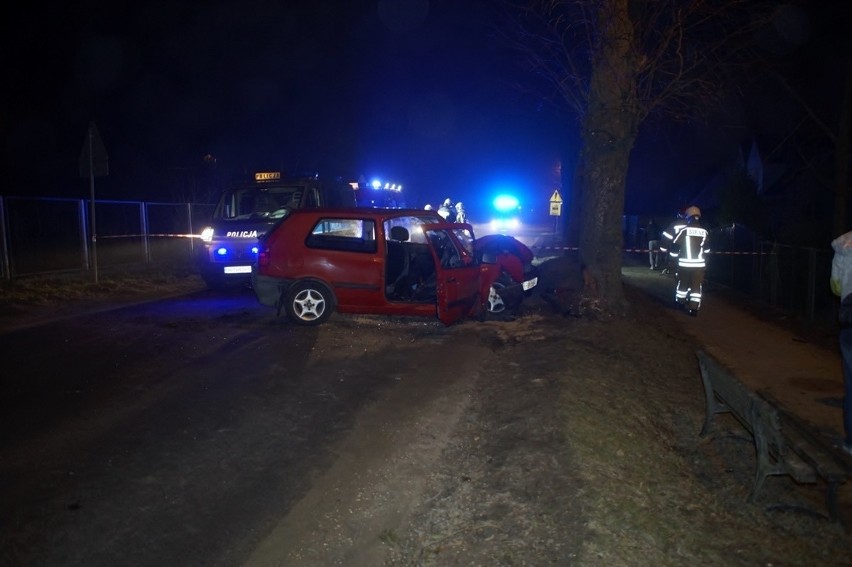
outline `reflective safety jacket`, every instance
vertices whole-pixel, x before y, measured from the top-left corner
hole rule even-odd
[[[665,253],[667,253],[674,258],[678,256],[677,247],[672,246],[673,241],[682,229],[686,227],[686,222],[680,219],[677,219],[668,225],[668,226],[663,232],[660,246],[660,250]]]
[[[702,268],[706,266],[704,254],[710,251],[709,238],[709,234],[707,230],[701,226],[698,221],[693,221],[681,229],[675,236],[673,240],[673,249],[676,245],[679,249],[678,260],[678,267],[697,268]]]

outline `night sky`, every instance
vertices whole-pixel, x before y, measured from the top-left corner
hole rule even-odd
[[[555,172],[561,154],[567,168],[576,157],[576,133],[569,118],[559,117],[548,104],[512,87],[523,79],[516,53],[507,50],[494,38],[488,2],[425,0],[287,0],[255,2],[185,0],[130,3],[83,0],[63,8],[3,7],[3,56],[7,77],[2,106],[4,195],[88,196],[88,182],[79,177],[78,161],[89,121],[96,122],[110,158],[110,177],[99,180],[99,198],[136,199],[171,199],[181,185],[220,182],[224,175],[271,168],[319,171],[321,175],[382,176],[407,186],[410,206],[448,197],[473,203],[500,187],[516,187],[544,206],[558,179]],[[643,132],[628,195],[628,207],[640,192],[657,195],[674,191],[740,136],[746,121],[739,108],[725,116],[738,123],[724,132],[707,132],[705,126],[679,130],[655,128]],[[204,165],[203,156],[214,156],[216,177]],[[798,43],[807,43],[811,33],[805,28]]]
[[[82,2],[70,10],[21,13],[4,22],[4,60],[17,88],[4,92],[4,164],[7,175],[6,194],[85,194],[87,183],[79,178],[77,164],[89,120],[96,123],[110,158],[110,177],[101,181],[104,198],[158,198],[161,186],[201,166],[204,155],[213,155],[220,172],[242,172],[264,167],[320,171],[320,175],[379,176],[405,184],[416,199],[466,198],[502,175],[527,183],[556,159],[555,129],[539,103],[511,89],[514,55],[497,47],[479,4],[416,0],[239,2],[226,0],[215,2]]]

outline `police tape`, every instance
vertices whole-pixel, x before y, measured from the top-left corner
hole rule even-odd
[[[102,239],[136,238],[151,237],[190,238],[201,238],[201,235],[195,234],[182,234],[158,233],[156,234],[139,234],[117,235],[98,235],[97,238]],[[728,251],[710,251],[704,253],[710,255],[773,255],[778,254],[775,252],[750,252]],[[544,251],[548,250],[567,251],[578,251],[580,247],[558,246],[538,246],[532,245],[531,249]],[[633,253],[650,253],[651,249],[633,248],[622,249],[622,252]],[[660,253],[665,254],[662,250],[655,250]]]
[[[744,255],[748,256],[761,255],[776,255],[778,252],[750,252],[728,251],[709,251],[704,254],[711,255]],[[531,246],[532,249],[537,250],[548,250],[571,251],[578,251],[579,247],[539,246]],[[623,249],[622,252],[635,253],[648,253],[652,251],[648,249],[641,249],[632,248],[628,249]],[[660,250],[655,251],[665,255],[667,253]]]
[[[201,235],[191,234],[173,234],[165,233],[161,234],[137,234],[115,235],[97,235],[97,239],[108,239],[131,238],[158,237],[183,238],[201,238]]]

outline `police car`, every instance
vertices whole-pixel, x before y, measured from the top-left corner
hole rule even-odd
[[[521,207],[518,198],[510,194],[501,194],[494,199],[492,205],[492,216],[490,222],[490,229],[496,233],[507,234],[511,234],[522,226],[520,217]]]
[[[278,171],[263,171],[254,173],[253,180],[226,190],[220,197],[213,214],[212,221],[200,234],[203,245],[199,250],[197,260],[200,273],[209,288],[218,288],[233,283],[250,283],[252,267],[257,258],[260,238],[277,222],[295,209],[315,207],[342,206],[355,206],[353,189],[347,184],[339,181],[324,182],[317,175],[288,177]]]

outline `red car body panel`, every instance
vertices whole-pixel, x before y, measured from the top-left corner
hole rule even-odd
[[[330,312],[436,317],[447,326],[467,317],[485,315],[492,286],[505,272],[518,284],[523,283],[532,254],[523,244],[510,237],[499,235],[476,240],[471,225],[447,223],[435,211],[361,208],[335,209],[314,208],[294,210],[270,229],[261,240],[261,248],[252,275],[253,288],[261,303],[295,315],[295,321],[304,324],[320,324],[327,316],[312,312],[315,300]],[[315,319],[300,321],[297,311],[305,307]],[[313,291],[302,292],[309,283]],[[482,260],[486,248],[489,260]],[[297,297],[300,292],[308,294],[303,298]]]
[[[436,214],[418,210],[364,209],[322,209],[296,210],[269,231],[261,244],[261,252],[252,277],[258,297],[265,305],[279,305],[287,289],[296,282],[307,280],[321,282],[334,293],[334,309],[342,313],[364,313],[439,317],[447,325],[482,312],[494,266],[485,267],[475,262],[472,252],[466,250],[452,232],[462,226],[472,234],[472,227],[447,223]],[[435,301],[393,300],[388,297],[388,236],[385,231],[387,221],[422,216],[426,221],[427,233],[443,234],[458,252],[461,263],[451,267],[442,266],[440,256],[428,241],[418,246],[430,251],[434,268]],[[357,219],[373,226],[374,232],[364,248],[356,251],[311,248],[309,244],[312,229],[324,219],[330,222],[340,219]]]

